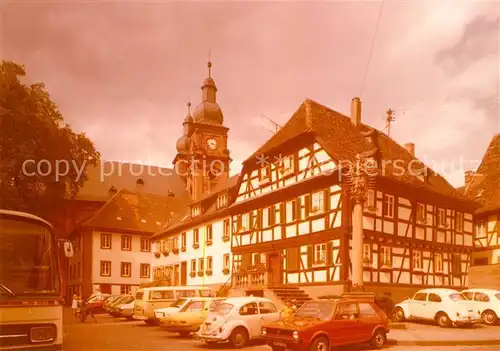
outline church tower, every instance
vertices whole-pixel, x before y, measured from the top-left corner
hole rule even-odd
[[[224,127],[222,110],[217,103],[216,98],[217,89],[211,74],[211,62],[208,62],[208,76],[204,81],[201,88],[202,92],[202,100],[196,107],[192,117],[191,112],[191,104],[188,102],[188,114],[183,121],[183,135],[177,141],[177,154],[173,162],[177,172],[186,185],[187,190],[193,201],[198,201],[205,195],[211,192],[217,184],[226,181],[229,177],[229,165],[231,161],[227,144],[228,128]]]

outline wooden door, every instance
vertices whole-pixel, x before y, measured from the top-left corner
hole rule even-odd
[[[186,286],[187,284],[187,262],[185,261],[183,262],[181,262],[181,286]]]
[[[268,274],[268,285],[272,285],[274,286],[283,284],[282,283],[282,265],[281,258],[279,254],[272,254],[267,257],[269,257]]]
[[[174,273],[174,286],[178,286],[179,284],[179,265],[175,265],[174,268],[173,275]]]

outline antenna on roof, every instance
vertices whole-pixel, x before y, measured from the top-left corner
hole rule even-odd
[[[263,114],[261,114],[261,118],[262,117],[266,119],[271,122],[274,126],[275,127],[275,131],[271,131],[271,130],[265,127],[263,127],[269,131],[274,134],[278,132],[282,127],[281,125],[272,119],[268,117]]]
[[[391,109],[388,109],[386,112],[386,126],[387,134],[390,138],[390,133],[392,122],[396,121],[395,120],[395,111]]]

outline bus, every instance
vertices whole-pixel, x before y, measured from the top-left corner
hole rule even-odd
[[[63,306],[57,242],[51,225],[39,217],[26,213],[4,210],[0,210],[0,350],[62,350],[63,344],[62,316]],[[67,250],[72,251],[72,247]]]

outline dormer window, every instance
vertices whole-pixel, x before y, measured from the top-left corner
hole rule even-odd
[[[217,199],[217,208],[220,209],[227,206],[228,202],[228,195],[226,194],[221,194],[223,195],[219,195]]]
[[[200,215],[201,213],[201,208],[198,204],[198,206],[193,206],[192,209],[192,217],[196,217]]]
[[[262,167],[259,171],[259,180],[262,182],[268,181],[270,178],[270,167],[266,165],[267,166]]]

